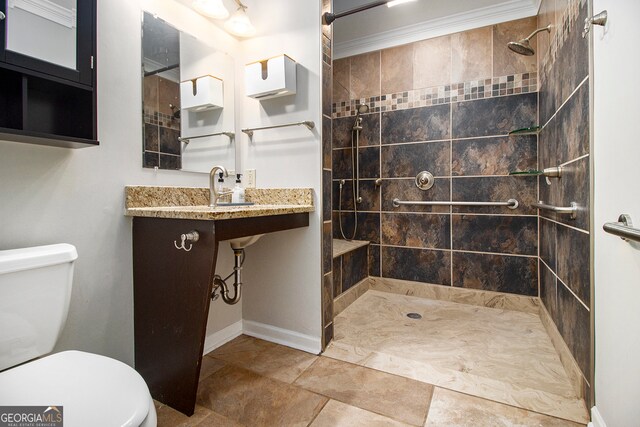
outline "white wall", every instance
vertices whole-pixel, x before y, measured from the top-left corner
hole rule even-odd
[[[315,344],[314,351],[320,351],[321,323],[321,196],[321,140],[318,127],[321,127],[321,101],[320,0],[272,0],[247,2],[251,18],[262,35],[242,42],[242,59],[237,63],[244,64],[285,53],[297,61],[297,95],[261,101],[245,97],[239,100],[238,118],[243,127],[249,127],[312,120],[319,126],[311,132],[303,126],[256,132],[251,143],[244,133],[239,140],[243,147],[242,169],[256,168],[258,187],[310,187],[314,189],[316,210],[310,217],[310,227],[267,235],[247,250],[243,319],[281,328],[303,335]],[[243,75],[236,79],[238,89],[244,86]]]
[[[73,150],[44,147],[0,141],[0,249],[5,249],[62,242],[74,244],[79,251],[69,318],[56,350],[76,348],[109,356],[133,364],[133,324],[131,219],[124,217],[124,186],[137,184],[207,186],[207,175],[172,171],[155,171],[141,168],[142,157],[140,50],[141,5],[139,1],[123,0],[98,1],[98,118],[100,147]],[[212,307],[210,323],[221,328],[240,319],[241,306],[229,307],[217,302]],[[223,253],[219,261],[220,269],[226,271],[233,266],[229,254]]]
[[[605,32],[601,27],[594,28],[594,85],[595,223],[595,397],[594,425],[614,427],[638,425],[640,418],[640,366],[638,359],[640,352],[640,244],[630,244],[602,231],[602,223],[616,221],[620,213],[632,214],[636,227],[640,226],[639,170],[640,146],[637,135],[637,123],[640,116],[640,82],[636,76],[640,63],[640,58],[637,54],[637,41],[640,37],[640,29],[637,24],[637,18],[640,14],[640,3],[635,0],[594,0],[594,13],[608,9],[609,21]]]

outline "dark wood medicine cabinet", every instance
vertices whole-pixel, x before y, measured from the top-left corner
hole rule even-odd
[[[96,49],[96,0],[75,0],[75,8],[66,8],[51,2],[16,0],[0,0],[0,139],[4,140],[59,147],[80,148],[98,145],[97,136]],[[34,8],[33,3],[43,4]],[[54,55],[46,59],[42,56]],[[39,50],[43,55],[37,56]]]

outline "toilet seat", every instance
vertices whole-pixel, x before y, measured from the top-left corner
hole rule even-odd
[[[12,405],[23,406],[63,406],[64,423],[65,427],[86,426],[126,426],[155,425],[155,409],[147,386],[143,379],[134,369],[119,361],[99,355],[77,351],[65,351],[36,360],[0,373],[0,406]]]

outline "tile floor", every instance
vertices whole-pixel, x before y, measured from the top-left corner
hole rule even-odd
[[[578,426],[579,424],[452,391],[423,382],[323,356],[317,356],[250,337],[240,336],[204,357],[195,413],[191,418],[157,402],[158,426],[252,426],[306,426],[319,427],[360,426],[364,427],[393,426]]]

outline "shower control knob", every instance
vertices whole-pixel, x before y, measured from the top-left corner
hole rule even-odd
[[[421,171],[423,172],[418,173],[415,179],[415,184],[419,189],[423,190],[427,190],[434,186],[434,176],[430,172],[426,171]]]

